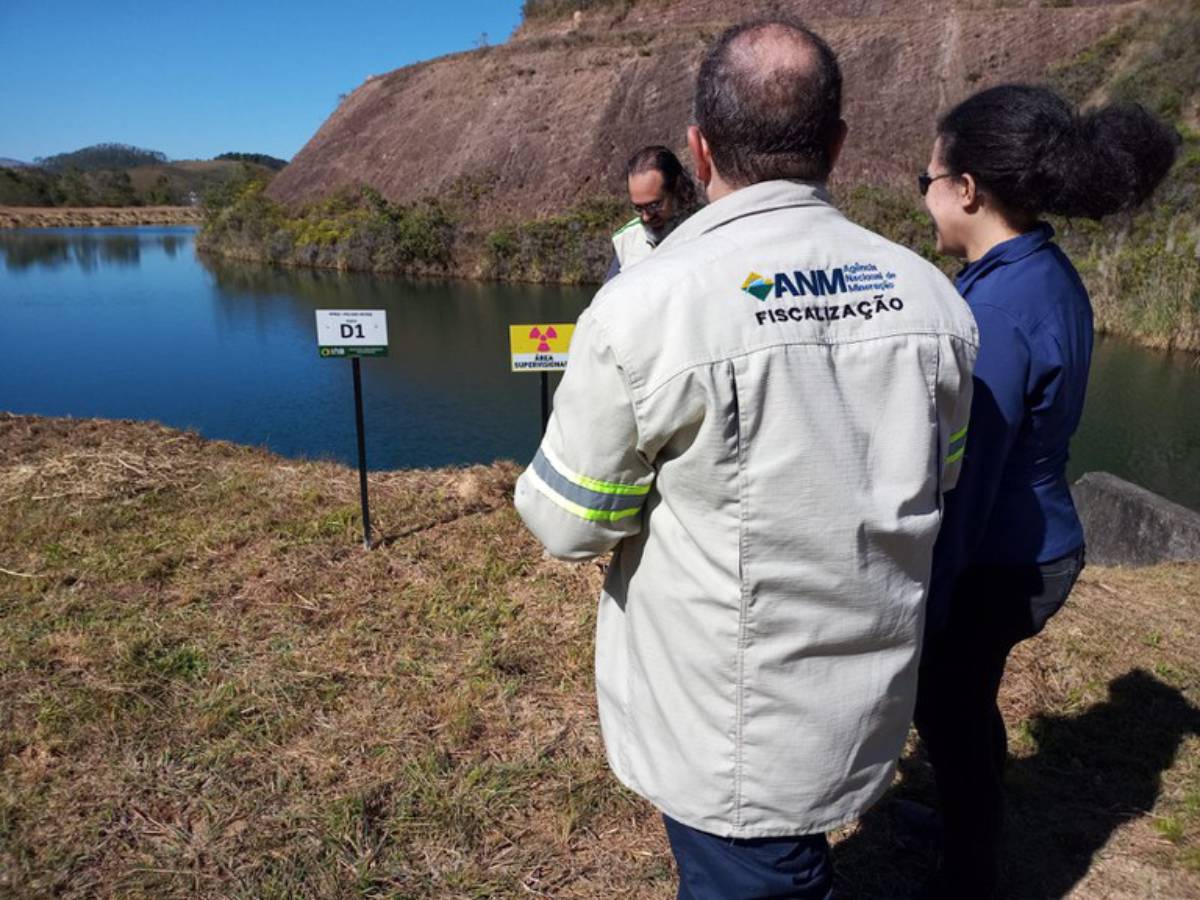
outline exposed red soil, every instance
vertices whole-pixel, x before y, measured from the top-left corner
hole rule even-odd
[[[468,203],[477,224],[534,218],[566,209],[585,197],[619,192],[626,155],[642,144],[661,141],[683,152],[695,72],[706,46],[733,18],[729,4],[715,0],[639,0],[626,9],[620,6],[560,20],[525,24],[504,45],[452,55],[371,77],[347,98],[269,188],[271,196],[290,205],[310,201],[345,187],[367,182],[396,203],[449,194]],[[1050,66],[1087,48],[1144,4],[1131,2],[1079,2],[1065,7],[963,0],[791,0],[750,0],[736,6],[738,17],[784,12],[802,17],[828,39],[838,53],[845,71],[845,113],[852,132],[837,178],[844,182],[904,186],[925,165],[936,115],[971,91],[1006,80],[1039,80]]]

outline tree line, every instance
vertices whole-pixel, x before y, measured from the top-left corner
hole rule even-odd
[[[34,166],[0,167],[0,206],[53,207],[121,207],[155,205],[190,205],[232,180],[250,176],[268,179],[288,162],[266,154],[234,152],[220,154],[207,164],[192,162],[171,162],[164,153],[124,144],[105,143],[47,157],[36,158]]]

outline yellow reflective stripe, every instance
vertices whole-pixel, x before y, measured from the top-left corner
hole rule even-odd
[[[543,445],[541,450],[556,471],[567,480],[583,488],[600,493],[619,495],[643,496],[650,492],[650,485],[645,485],[614,483],[591,478],[575,472],[563,465],[559,459]]]
[[[961,430],[951,435],[947,449],[951,451],[945,461],[947,465],[958,461],[963,457],[966,445],[966,439],[968,431],[968,426],[964,426]]]
[[[614,522],[637,514],[641,511],[641,507],[614,511],[589,509],[573,502],[563,497],[543,482],[535,473],[531,473],[533,482],[538,491],[562,509],[582,519],[589,521]]]
[[[641,223],[640,215],[632,219],[619,228],[613,235],[614,238],[620,235],[634,226]]]
[[[567,478],[580,486],[599,493],[605,493],[617,495],[624,495],[643,496],[649,493],[650,485],[636,485],[605,482],[588,477],[571,473],[563,473]]]

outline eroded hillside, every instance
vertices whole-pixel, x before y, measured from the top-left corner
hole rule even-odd
[[[507,44],[440,58],[370,78],[349,96],[270,187],[270,196],[290,205],[311,201],[346,187],[369,183],[391,201],[406,204],[427,196],[468,197],[476,226],[537,218],[619,190],[624,158],[641,143],[664,142],[682,151],[695,70],[706,45],[732,20],[730,4],[709,0],[626,0],[567,16],[534,19],[521,27]],[[846,75],[846,115],[853,133],[838,176],[843,182],[906,186],[925,161],[932,126],[938,111],[975,89],[1004,80],[1041,78],[1050,66],[1089,47],[1144,4],[1120,2],[1026,4],[1002,8],[983,0],[877,0],[776,2],[752,0],[737,6],[739,17],[780,12],[801,16],[823,34],[839,53]]]

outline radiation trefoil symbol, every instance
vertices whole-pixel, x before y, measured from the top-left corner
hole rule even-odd
[[[547,353],[553,351],[548,341],[558,339],[558,334],[554,327],[549,325],[544,332],[537,325],[529,331],[529,338],[540,341],[536,351]]]

